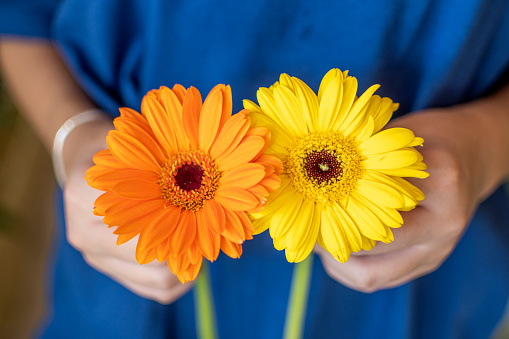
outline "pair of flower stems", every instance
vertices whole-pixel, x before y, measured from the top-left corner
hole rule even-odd
[[[302,337],[306,312],[313,259],[313,255],[311,255],[303,261],[294,265],[292,280],[283,334],[283,339],[298,339]],[[218,334],[214,303],[210,280],[210,274],[208,265],[204,264],[196,280],[194,289],[195,311],[197,337],[200,339],[219,339]]]

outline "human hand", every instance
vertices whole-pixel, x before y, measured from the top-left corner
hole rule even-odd
[[[96,121],[78,127],[67,137],[64,156],[68,177],[64,190],[64,201],[67,239],[71,245],[81,253],[84,259],[91,267],[104,274],[138,295],[165,304],[171,303],[188,291],[192,283],[181,284],[165,263],[160,263],[156,261],[141,266],[135,259],[135,252],[137,237],[121,246],[116,246],[116,237],[103,221],[101,217],[96,216],[92,213],[95,200],[103,193],[89,186],[84,178],[86,170],[93,165],[92,158],[95,153],[106,148],[106,133],[113,128],[111,121]]]
[[[326,272],[335,280],[353,289],[364,292],[369,292],[398,286],[436,270],[454,249],[479,203],[490,194],[499,184],[505,173],[494,173],[493,169],[501,168],[494,149],[502,145],[493,145],[497,141],[496,130],[505,129],[504,125],[494,126],[488,118],[482,116],[500,108],[485,100],[477,103],[445,109],[433,109],[395,119],[388,127],[403,127],[411,129],[416,135],[424,138],[424,147],[419,149],[428,167],[429,177],[425,179],[408,179],[424,192],[425,198],[413,211],[401,212],[404,222],[401,228],[393,230],[395,240],[391,244],[377,243],[373,250],[354,253],[346,263],[340,263],[321,247],[316,244],[315,251],[319,254]]]

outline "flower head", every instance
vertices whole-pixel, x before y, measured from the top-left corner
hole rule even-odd
[[[96,200],[94,214],[104,217],[104,222],[111,227],[116,226],[114,233],[118,235],[117,244],[122,244],[139,235],[136,251],[136,259],[141,265],[157,259],[160,263],[166,260],[170,269],[183,282],[193,280],[199,272],[203,257],[213,262],[221,250],[230,257],[237,258],[242,254],[242,243],[253,236],[253,227],[246,213],[261,211],[269,193],[279,187],[282,164],[276,157],[263,154],[270,139],[270,131],[263,127],[251,128],[248,110],[243,110],[232,116],[232,100],[230,86],[218,85],[213,88],[203,103],[199,91],[192,87],[187,90],[178,84],[171,89],[164,87],[151,91],[142,99],[141,114],[129,108],[120,108],[120,116],[114,120],[115,130],[109,132],[107,139],[108,148],[96,154],[94,158],[95,165],[88,170],[86,178],[90,186],[106,192]]]
[[[372,86],[357,98],[357,79],[337,69],[333,69],[324,76],[317,96],[302,80],[282,74],[279,81],[269,88],[260,88],[257,94],[259,106],[246,99],[243,106],[251,111],[250,115],[255,124],[268,127],[272,132],[272,140],[266,152],[277,157],[284,163],[280,188],[270,195],[265,210],[253,214],[255,235],[269,229],[276,249],[285,251],[288,262],[300,262],[308,256],[316,242],[328,251],[340,262],[345,262],[353,252],[372,249],[377,241],[388,243],[394,239],[391,228],[401,227],[403,221],[399,211],[412,210],[425,195],[402,177],[424,178],[428,176],[422,156],[414,147],[423,143],[423,139],[415,136],[413,132],[404,128],[392,128],[381,131],[398,107],[391,99],[373,95],[379,85]]]

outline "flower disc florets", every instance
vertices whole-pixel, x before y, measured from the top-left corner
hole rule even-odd
[[[193,150],[195,151],[181,152],[173,156],[163,165],[159,174],[159,184],[163,193],[162,196],[168,203],[187,210],[196,211],[203,209],[204,201],[213,198],[218,187],[221,174],[213,160],[206,154],[199,150]]]
[[[359,153],[356,141],[345,137],[339,133],[329,131],[325,132],[313,132],[297,139],[294,145],[289,151],[289,155],[284,163],[285,172],[289,175],[294,188],[308,200],[326,205],[335,201],[338,202],[356,188],[357,182],[363,172],[362,157]]]

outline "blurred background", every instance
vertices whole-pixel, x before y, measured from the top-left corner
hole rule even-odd
[[[46,275],[48,254],[53,232],[53,199],[55,187],[51,164],[48,154],[24,120],[19,116],[7,95],[0,79],[0,338],[7,339],[34,338],[34,331],[40,324],[45,314],[48,302],[45,293],[47,286]]]
[[[48,286],[48,278],[46,274],[53,235],[53,222],[55,184],[49,155],[25,121],[18,113],[10,100],[0,79],[0,339],[15,339],[34,338],[34,333],[48,314],[48,300],[46,293]],[[498,330],[493,339],[509,339],[509,308],[504,321]]]

